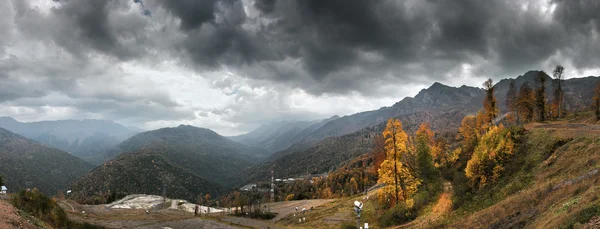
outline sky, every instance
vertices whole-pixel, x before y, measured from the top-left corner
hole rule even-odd
[[[23,122],[66,119],[106,119],[148,130],[185,124],[213,129],[223,135],[241,134],[271,122],[285,120],[310,120],[346,115],[392,105],[406,96],[413,96],[436,81],[453,86],[467,85],[480,87],[485,79],[513,78],[530,70],[543,70],[550,73],[557,64],[564,65],[566,78],[600,75],[600,1],[594,0],[373,0],[105,0],[0,0],[0,116],[10,116]]]

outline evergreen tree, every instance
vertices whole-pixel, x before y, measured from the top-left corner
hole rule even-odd
[[[596,121],[600,120],[600,81],[596,86],[594,91],[594,95],[592,103],[592,108],[594,111],[596,119]]]
[[[537,110],[537,115],[538,121],[542,122],[546,120],[546,107],[545,109],[546,103],[545,86],[546,78],[547,74],[542,71],[540,71],[536,77],[536,81],[537,85],[535,96],[536,102],[535,102]]]
[[[417,168],[419,177],[424,183],[433,182],[439,178],[439,172],[435,166],[434,166],[432,154],[432,149],[434,145],[434,134],[430,129],[428,124],[421,124],[419,128],[416,133],[415,144]]]

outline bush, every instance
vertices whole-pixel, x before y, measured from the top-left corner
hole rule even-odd
[[[32,191],[26,191],[22,190],[11,198],[11,203],[17,208],[43,221],[56,228],[93,229],[100,229],[104,227],[92,225],[87,223],[78,223],[69,221],[65,212],[58,204],[55,200],[49,198],[36,189]]]
[[[600,215],[600,206],[598,205],[593,205],[582,210],[577,213],[564,225],[559,228],[573,228],[573,227],[576,223],[580,223],[584,224],[588,222],[591,218],[595,216]]]
[[[400,203],[383,214],[379,219],[379,225],[382,227],[388,227],[401,224],[406,223],[415,219],[417,214],[414,208],[409,209],[405,203]]]

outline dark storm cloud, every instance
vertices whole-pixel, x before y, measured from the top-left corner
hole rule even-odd
[[[167,10],[181,19],[181,28],[184,30],[192,30],[200,26],[206,22],[213,21],[215,17],[215,5],[217,2],[217,0],[183,0],[179,1],[159,1]]]
[[[515,76],[533,68],[541,68],[540,63],[559,52],[580,68],[592,67],[597,63],[600,46],[598,40],[600,3],[594,0],[554,1],[489,1],[469,0],[461,1],[439,0],[418,1],[278,0],[257,0],[244,2],[240,0],[184,0],[180,1],[148,1],[144,7],[163,8],[164,12],[179,20],[177,28],[184,36],[166,46],[156,49],[157,53],[169,53],[190,61],[199,72],[226,68],[250,78],[270,81],[303,89],[312,94],[343,94],[355,91],[365,95],[377,95],[377,87],[372,86],[372,82],[443,81],[450,70],[464,63],[472,65],[474,73],[491,77]],[[26,10],[19,10],[19,23],[32,25],[31,21],[54,20],[58,28],[52,32],[51,39],[73,53],[83,56],[88,48],[125,60],[148,54],[158,38],[151,36],[143,29],[149,22],[124,19],[122,23],[134,23],[125,28],[111,21],[111,16],[120,16],[115,11],[126,9],[136,4],[126,1],[61,1],[62,7],[53,9],[50,16],[36,15]],[[545,15],[540,8],[550,8],[551,4],[557,4],[552,16]],[[248,15],[248,7],[259,11],[258,15]],[[35,26],[22,26],[30,29],[29,33],[36,33]],[[166,29],[173,24],[162,24]],[[528,4],[527,10],[523,10],[523,4]]]
[[[346,93],[354,90],[369,95],[368,79],[384,80],[385,75],[393,75],[396,80],[409,81],[425,76],[430,81],[440,80],[451,69],[464,63],[472,64],[475,72],[490,77],[514,76],[533,68],[541,68],[540,64],[558,52],[567,53],[578,67],[594,67],[591,61],[598,58],[581,46],[589,46],[595,51],[599,42],[591,35],[598,32],[598,1],[588,0],[546,2],[542,1],[480,1],[476,0],[456,1],[441,0],[419,1],[387,1],[307,0],[297,1],[255,0],[253,5],[260,13],[260,17],[272,21],[254,27],[258,34],[238,26],[245,22],[255,22],[241,10],[231,10],[241,20],[236,23],[216,23],[215,15],[220,15],[216,5],[234,8],[239,6],[238,1],[202,1],[196,4],[203,6],[198,16],[189,12],[198,7],[185,2],[169,1],[168,9],[181,19],[181,28],[190,38],[181,46],[193,59],[196,64],[203,66],[223,65],[234,69],[238,68],[247,77],[270,80],[300,87],[314,94],[329,93]],[[486,69],[482,66],[477,66],[476,60],[484,60],[497,69]],[[541,8],[551,8],[551,4],[556,4],[554,15],[550,16]],[[282,64],[288,58],[300,61],[296,65]],[[381,56],[377,61],[369,61],[364,55]],[[444,67],[432,69],[427,66]]]
[[[105,53],[120,60],[127,60],[147,54],[144,44],[149,42],[148,37],[143,30],[146,22],[133,15],[122,13],[128,11],[131,6],[128,1],[109,0],[105,1],[88,1],[62,0],[58,2],[61,6],[51,8],[48,14],[41,12],[26,1],[12,1],[16,12],[15,22],[20,30],[33,38],[45,41],[49,40],[63,47],[71,53],[82,59],[87,59],[92,52]]]
[[[13,0],[9,11],[0,4],[0,11],[8,19],[0,21],[0,28],[7,33],[0,33],[0,103],[25,99],[46,98],[58,93],[79,101],[70,105],[86,110],[118,116],[120,109],[125,117],[136,113],[160,114],[172,118],[187,118],[195,112],[184,109],[165,91],[143,90],[144,86],[134,85],[139,91],[131,92],[125,87],[112,87],[126,82],[121,68],[133,65],[135,75],[142,83],[144,71],[137,69],[164,64],[174,68],[181,67],[193,69],[219,90],[245,83],[236,87],[265,88],[271,92],[263,97],[241,96],[235,99],[269,100],[257,113],[276,107],[287,110],[285,102],[291,88],[299,88],[312,95],[355,95],[377,97],[399,95],[391,85],[428,85],[435,81],[450,83],[458,76],[468,80],[478,77],[500,78],[517,76],[531,69],[549,70],[549,65],[569,62],[578,69],[597,68],[600,61],[600,15],[600,0],[498,0],[492,1],[470,0],[328,0],[182,0],[178,1],[144,0],[124,0],[90,1],[60,0],[55,7],[41,10],[31,2]],[[243,121],[243,107],[230,106],[219,110],[196,111],[199,116],[230,116]],[[26,47],[10,47],[17,39],[28,40]],[[86,88],[94,77],[105,84],[98,83],[94,88]],[[172,117],[166,114],[168,108],[179,109]],[[460,75],[465,65],[469,70],[469,76]],[[143,15],[146,10],[153,13],[151,18]],[[230,71],[234,77],[222,80]]]

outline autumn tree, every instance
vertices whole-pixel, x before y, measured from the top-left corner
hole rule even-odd
[[[357,193],[358,193],[359,190],[358,183],[354,177],[353,176],[350,180],[349,184],[350,194],[353,195]]]
[[[592,108],[594,111],[596,119],[596,121],[600,120],[600,81],[596,86],[594,91],[594,95],[592,103]]]
[[[406,158],[411,156],[408,150],[408,137],[402,128],[402,123],[396,119],[389,119],[383,132],[383,136],[385,140],[386,159],[382,162],[378,171],[379,176],[378,183],[383,183],[386,185],[379,191],[379,198],[382,199],[392,198],[395,200],[394,204],[398,204],[400,199],[399,197],[401,194],[403,201],[409,201],[409,197],[417,191],[417,189],[421,182],[417,177],[415,173],[414,164],[406,163],[404,162],[411,161]]]
[[[546,75],[547,74],[542,71],[540,71],[536,77],[536,81],[537,87],[535,93],[535,105],[537,109],[537,115],[538,121],[542,122],[546,120],[546,100],[545,89]]]
[[[458,138],[460,136],[463,149],[464,150],[468,152],[472,152],[472,150],[476,147],[479,136],[479,131],[477,127],[477,118],[474,116],[467,116],[462,119],[461,124],[459,128],[459,133]]]
[[[507,91],[505,104],[508,110],[510,117],[510,118],[512,122],[514,122],[516,118],[516,123],[520,125],[519,115],[517,107],[518,102],[517,97],[517,91],[515,83],[515,80],[510,80],[509,87],[508,91]]]
[[[201,193],[200,193],[197,198],[197,204],[199,205],[203,205],[204,203],[204,195]]]
[[[504,167],[511,158],[515,151],[515,142],[512,133],[501,125],[499,126],[492,126],[486,134],[482,136],[471,158],[467,163],[465,170],[465,174],[468,179],[470,179],[472,186],[482,188],[488,184],[497,182],[504,169]]]
[[[374,146],[372,151],[372,155],[373,165],[372,167],[374,172],[376,173],[379,168],[381,164],[385,159],[386,155],[385,148],[385,141],[382,135],[377,135],[374,140]]]
[[[428,124],[421,124],[419,128],[416,133],[415,140],[415,147],[416,153],[415,153],[417,165],[417,169],[419,177],[424,183],[428,182],[433,181],[439,178],[439,172],[433,163],[432,150],[435,146],[434,137],[434,133],[430,129]]]
[[[535,103],[535,99],[534,95],[533,90],[528,84],[529,83],[524,83],[520,88],[519,93],[517,99],[517,106],[518,112],[520,116],[520,120],[524,121],[525,122],[529,122],[533,121],[534,109]]]
[[[484,122],[489,126],[493,125],[493,124],[495,120],[498,116],[499,111],[497,105],[496,99],[494,95],[494,91],[493,82],[490,78],[483,83],[483,86],[486,91],[486,96],[483,103],[484,114],[485,118]]]

